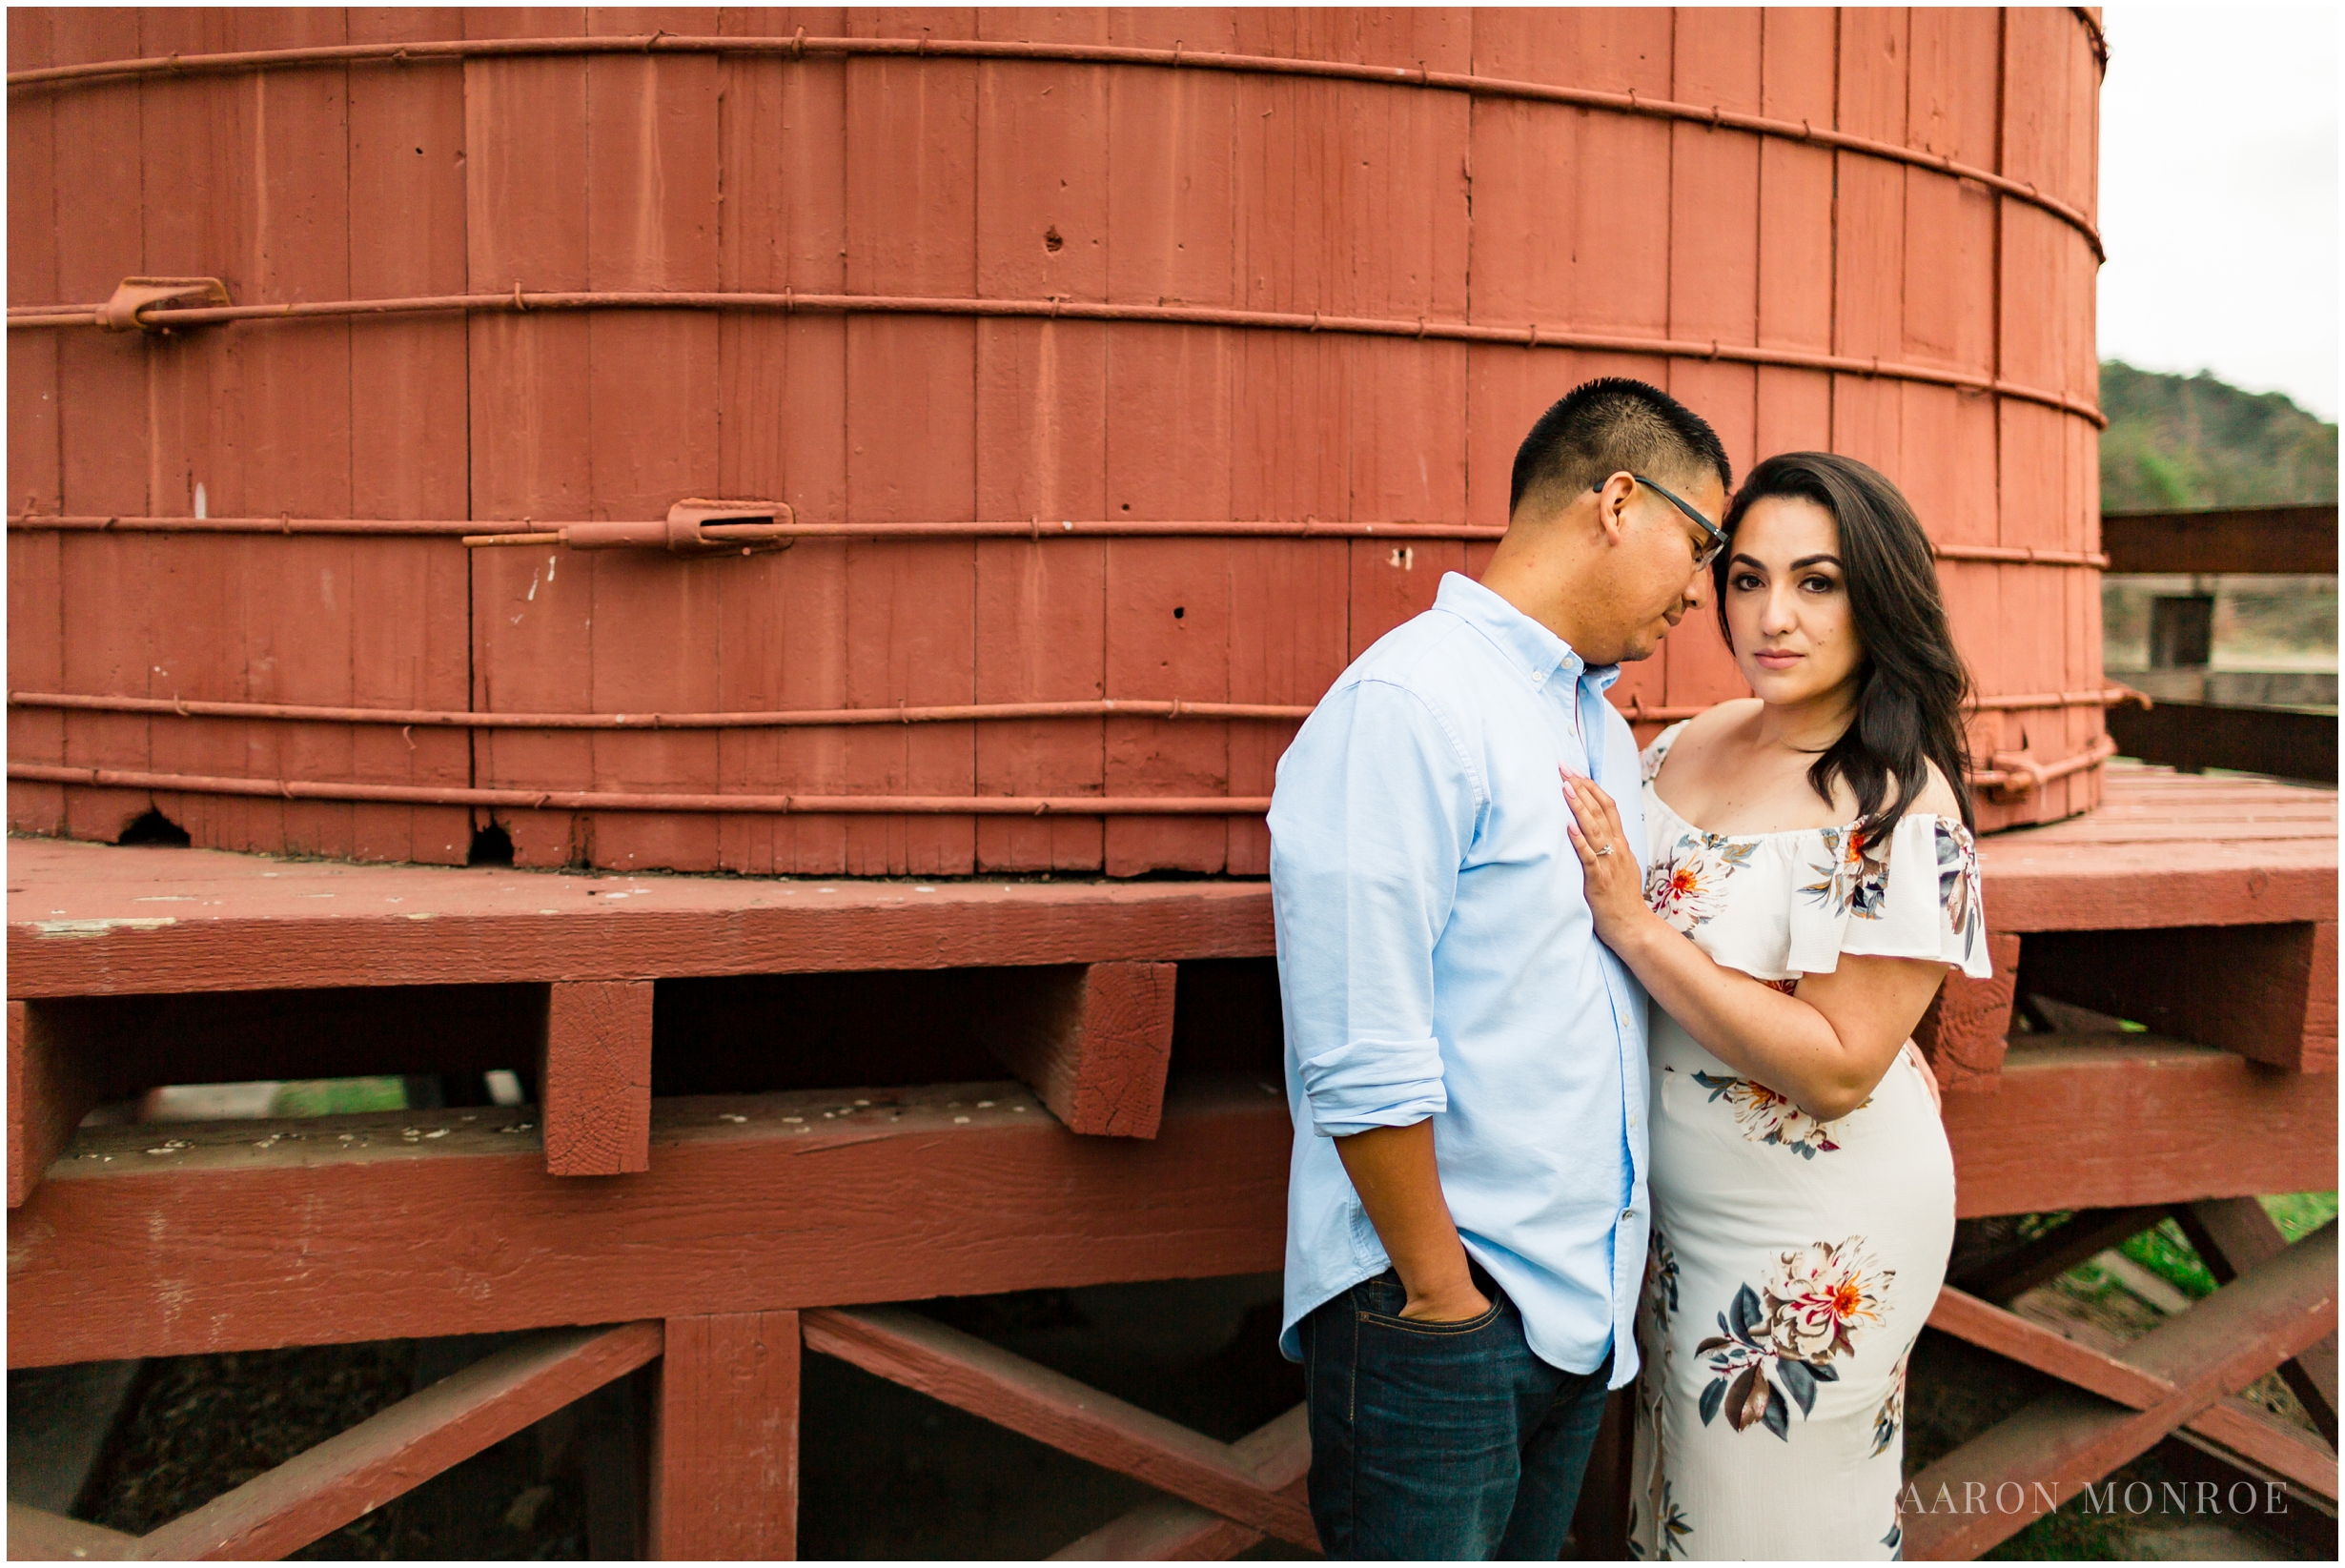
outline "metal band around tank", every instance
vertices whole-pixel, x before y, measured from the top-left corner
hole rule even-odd
[[[1124,699],[793,710],[665,713],[545,713],[377,708],[24,691],[9,692],[8,706],[22,709],[275,722],[370,724],[414,728],[652,731],[805,727],[1109,718],[1298,722],[1311,714],[1314,705]],[[2108,706],[2149,700],[2126,687],[2112,687],[2094,692],[2025,694],[1974,699],[1968,706],[1975,712]],[[1631,722],[1673,722],[1703,712],[1703,706],[1647,706],[1636,698],[1621,709]]]
[[[2069,395],[1966,372],[1857,356],[1730,344],[1712,339],[1656,338],[1583,332],[1536,323],[1520,326],[1404,318],[1363,317],[1202,306],[1144,305],[1062,299],[1006,299],[783,293],[631,291],[525,291],[519,285],[504,293],[142,310],[136,319],[151,329],[332,317],[377,317],[438,312],[525,313],[568,310],[693,310],[832,314],[885,314],[1114,321],[1356,335],[1656,356],[1800,369],[1942,386],[2028,401],[2077,415],[2104,428],[2108,419],[2093,403]],[[9,329],[105,327],[102,305],[20,305],[9,311]]]
[[[2107,259],[2098,233],[2085,213],[2023,181],[1943,154],[1781,118],[1664,99],[1456,72],[1306,59],[1132,47],[1008,41],[806,37],[802,31],[793,37],[638,35],[359,44],[122,59],[11,71],[9,88],[63,87],[106,80],[356,64],[400,64],[573,54],[721,53],[785,57],[907,56],[948,59],[997,59],[1152,67],[1340,80],[1460,92],[1473,96],[1540,102],[1697,124],[1798,141],[1888,160],[1970,181],[2044,211],[2076,230],[2099,259]]]

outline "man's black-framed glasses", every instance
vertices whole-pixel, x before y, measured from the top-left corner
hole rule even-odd
[[[1660,495],[1699,526],[1709,542],[1698,555],[1693,568],[1698,571],[1707,568],[1724,548],[1728,539],[1720,528],[1687,502],[1664,487],[1645,477],[1632,472],[1632,479]]]

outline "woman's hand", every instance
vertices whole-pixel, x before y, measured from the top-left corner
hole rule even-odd
[[[1643,869],[1610,797],[1592,780],[1565,774],[1561,785],[1577,823],[1566,828],[1583,867],[1585,892],[1599,938],[1618,951],[1626,938],[1641,926],[1658,921],[1643,898]]]

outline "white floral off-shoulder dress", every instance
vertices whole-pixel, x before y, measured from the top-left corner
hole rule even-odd
[[[1630,1551],[1641,1559],[1885,1559],[1898,1558],[1905,1361],[1940,1291],[1954,1229],[1953,1169],[1940,1116],[1911,1052],[1902,1053],[1863,1107],[1825,1123],[1710,1054],[1657,1008],[1650,1027],[1653,1233],[1638,1329],[1645,1358],[1638,1397]],[[1833,971],[1842,953],[1932,959],[1977,978],[1989,974],[1974,845],[1959,820],[1907,813],[1881,845],[1842,826],[1743,836],[1712,834],[1676,816],[1651,784],[1682,723],[1662,734],[1644,753],[1648,902],[1715,961],[1794,994],[1802,975]]]

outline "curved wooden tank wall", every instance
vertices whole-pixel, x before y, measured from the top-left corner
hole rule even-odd
[[[1289,75],[1032,61],[697,54],[341,66],[13,91],[10,107],[11,303],[102,301],[126,275],[217,275],[240,303],[531,289],[780,291],[1189,303],[1751,345],[1949,368],[2094,402],[2093,249],[2075,224],[1980,183],[1871,155],[1643,114]],[[683,496],[775,497],[810,521],[1026,518],[1502,521],[1513,446],[1544,404],[1585,376],[1625,372],[1666,385],[1715,421],[1742,471],[1767,452],[1826,446],[1874,462],[1903,483],[1940,543],[2097,549],[2096,428],[2086,416],[2007,395],[1694,356],[1135,322],[607,311],[231,326],[172,336],[26,330],[10,335],[10,513],[194,515],[337,518],[655,519]],[[1301,703],[1488,545],[1326,540],[809,542],[744,560],[462,548],[455,540],[66,535],[10,528],[10,690],[400,707],[641,712],[1125,698]],[[373,40],[666,32],[1050,39],[1399,65],[1621,92],[1811,122],[1991,168],[2089,214],[2094,206],[2097,73],[2087,25],[2069,10],[1286,12],[10,10],[10,67]],[[685,733],[475,732],[16,709],[10,760],[184,774],[465,786],[893,794],[1265,795],[1292,723],[1111,719]],[[844,874],[1265,869],[1258,818],[728,817],[500,810],[522,864]],[[462,860],[467,808],[167,795],[11,780],[12,827],[111,839],[153,799],[202,845],[399,860]],[[2087,567],[1968,562],[1943,567],[1963,644],[1986,694],[2086,693],[2101,686],[2097,576]],[[1650,706],[1703,703],[1741,691],[1713,628],[1690,622],[1617,692]],[[2072,758],[2102,734],[2093,705],[1983,713],[1977,747]],[[2100,790],[2094,770],[1986,811],[1989,826],[2085,810]]]

